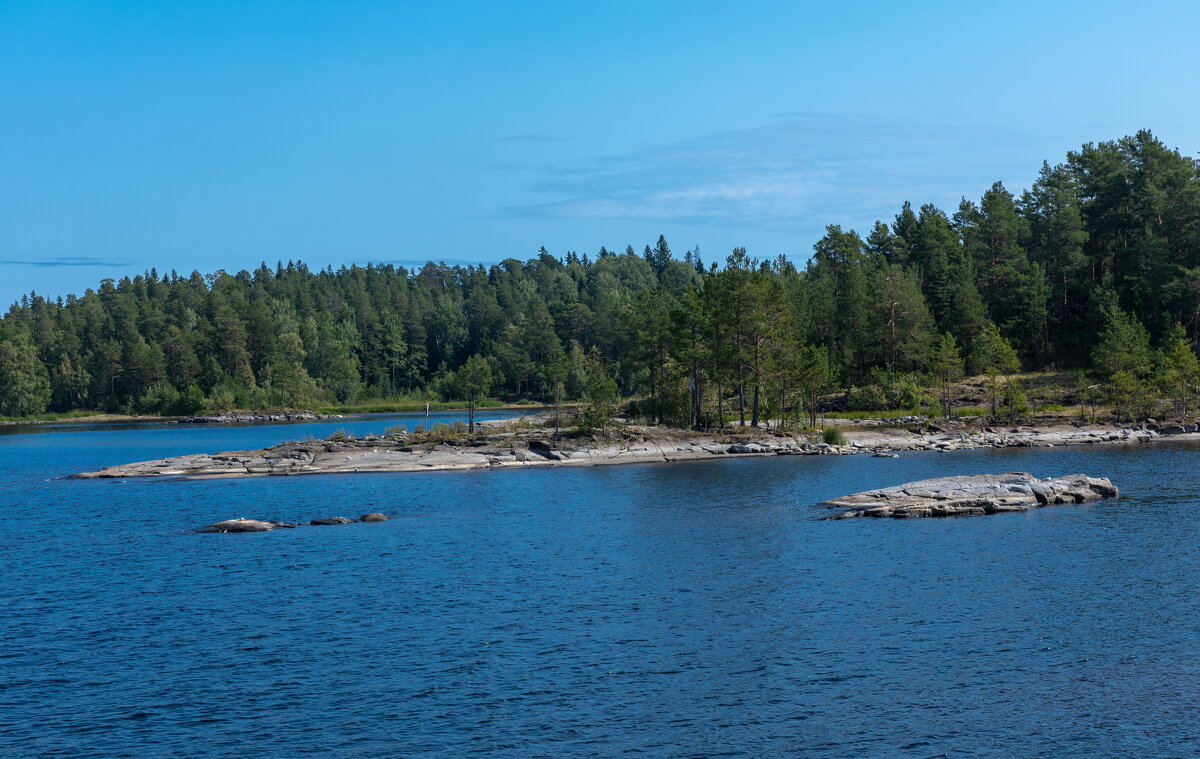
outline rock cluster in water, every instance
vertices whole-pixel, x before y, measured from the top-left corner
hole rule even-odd
[[[198,532],[205,533],[229,533],[262,532],[283,528],[296,528],[295,524],[275,521],[241,518],[236,518],[219,522],[199,528]],[[337,516],[333,517],[311,519],[309,524],[315,526],[329,526],[351,524],[357,521],[346,517]],[[388,517],[384,513],[372,512],[362,516],[358,521],[363,522],[381,522],[388,521]]]
[[[281,528],[295,528],[294,524],[265,520],[238,518],[219,522],[200,528],[198,532],[207,533],[230,533],[263,532]]]
[[[190,416],[177,420],[181,424],[206,424],[307,421],[326,419],[331,417],[310,411],[300,410],[296,411],[231,412]]]
[[[948,477],[923,480],[892,487],[856,493],[827,501],[824,505],[845,510],[829,518],[840,519],[862,517],[887,518],[911,518],[965,516],[1024,511],[1049,504],[1078,503],[1118,496],[1118,490],[1109,479],[1091,477],[1081,474],[1038,479],[1027,473],[1008,473],[1000,475],[979,475]]]
[[[320,518],[314,519],[310,521],[310,525],[317,526],[332,526],[350,524],[355,520],[341,516],[334,516],[336,517]]]

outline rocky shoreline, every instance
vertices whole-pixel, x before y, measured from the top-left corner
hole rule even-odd
[[[189,478],[384,472],[415,472],[673,462],[735,456],[872,454],[886,458],[907,451],[950,451],[983,448],[1042,447],[1069,445],[1143,443],[1165,439],[1200,439],[1196,424],[1127,427],[1071,426],[965,429],[946,431],[869,427],[843,428],[846,445],[832,445],[789,434],[761,431],[710,435],[663,428],[628,425],[601,436],[552,438],[545,429],[495,424],[474,438],[436,442],[403,434],[373,435],[358,439],[331,439],[286,443],[269,449],[190,455],[117,465],[72,476],[85,479],[104,478],[163,477]]]
[[[176,421],[180,424],[220,424],[245,423],[315,421],[334,417],[327,415],[305,410],[291,411],[232,412],[189,416]]]

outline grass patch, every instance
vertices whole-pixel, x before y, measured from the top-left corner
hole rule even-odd
[[[836,411],[821,413],[822,417],[851,420],[878,419],[892,419],[909,416],[926,416],[930,413],[928,409],[918,408],[883,410],[869,411]]]
[[[952,409],[952,416],[956,418],[958,417],[975,416],[985,416],[991,413],[989,408],[977,406],[975,407],[962,407]]]
[[[844,434],[840,428],[835,427],[825,428],[822,434],[824,442],[829,445],[842,446],[846,444],[846,439]]]

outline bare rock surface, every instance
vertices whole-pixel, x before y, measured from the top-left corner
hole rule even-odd
[[[321,518],[314,519],[310,521],[310,525],[319,526],[330,526],[350,524],[355,520],[341,516],[333,516],[335,517]]]
[[[264,520],[238,518],[219,522],[200,528],[198,532],[207,533],[230,533],[263,532],[281,528],[294,528],[293,524]]]
[[[930,425],[916,429],[872,426],[842,427],[847,443],[838,446],[816,441],[805,434],[748,427],[708,433],[628,424],[596,435],[551,438],[544,429],[508,429],[496,424],[473,436],[438,442],[404,433],[286,443],[263,450],[197,454],[117,465],[73,476],[79,478],[181,477],[186,478],[389,472],[417,472],[687,461],[737,456],[874,454],[883,461],[900,453],[924,451],[945,453],[985,448],[1042,447],[1101,444],[1129,445],[1165,440],[1200,440],[1196,423],[1117,428],[1060,424],[1052,427],[974,428],[944,429]]]
[[[360,521],[365,522],[381,522],[388,521],[388,518],[385,514],[377,512],[365,514],[360,517]]]
[[[330,416],[305,410],[284,410],[282,411],[231,412],[190,416],[179,419],[178,424],[207,424],[266,423],[322,420]]]
[[[1119,495],[1118,490],[1109,479],[1077,474],[1039,479],[1028,473],[1015,472],[998,475],[990,474],[936,478],[852,494],[827,501],[824,505],[842,510],[831,519],[863,517],[886,518],[909,518],[963,516],[1025,511],[1049,504],[1086,502]]]

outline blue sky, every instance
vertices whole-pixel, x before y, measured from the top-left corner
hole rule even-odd
[[[33,290],[56,296],[150,268],[179,271],[252,268],[262,261],[303,259],[313,267],[379,261],[487,262],[532,256],[542,244],[557,254],[646,245],[663,233],[678,252],[699,245],[706,260],[721,259],[737,244],[756,256],[806,259],[826,223],[865,228],[876,218],[890,219],[904,199],[953,207],[1000,179],[1015,191],[1027,186],[1044,159],[1057,161],[1082,142],[1116,138],[1144,127],[1190,155],[1200,150],[1200,105],[1194,36],[1200,5],[1188,2],[924,3],[866,2],[655,3],[253,2],[0,2],[0,302]]]

